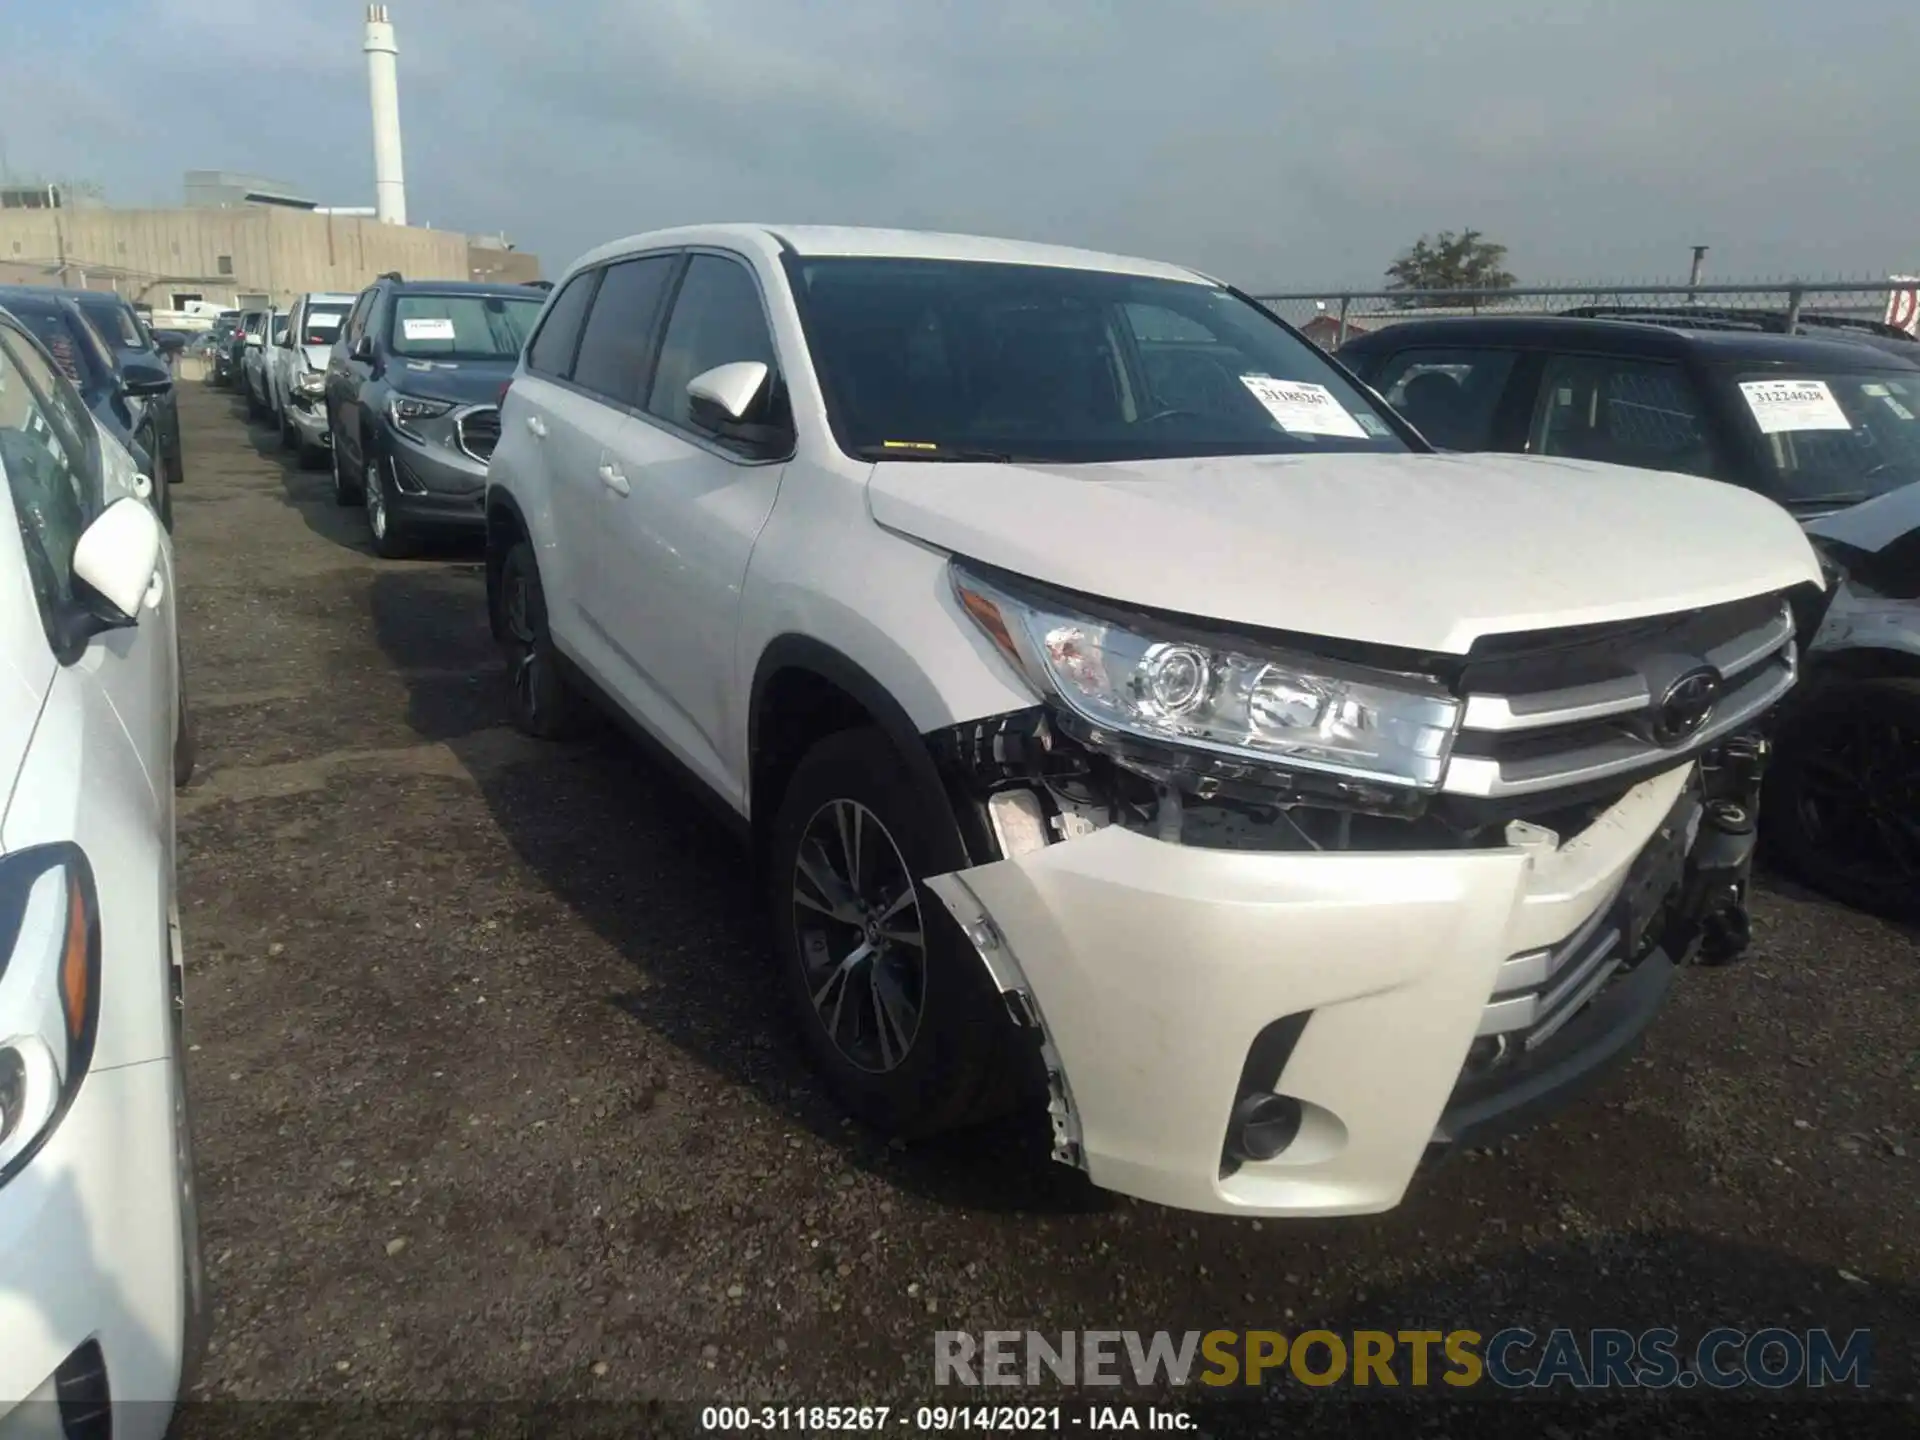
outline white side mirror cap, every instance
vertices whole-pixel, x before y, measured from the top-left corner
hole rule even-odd
[[[766,385],[770,374],[769,367],[762,361],[741,361],[720,365],[698,375],[688,382],[687,393],[692,400],[708,402],[716,406],[730,419],[738,421],[747,413]]]
[[[125,496],[107,507],[82,533],[75,547],[72,565],[74,575],[89,586],[128,620],[137,619],[155,576],[161,555],[162,533],[158,518],[144,501]]]

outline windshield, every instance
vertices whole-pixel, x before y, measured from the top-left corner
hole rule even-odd
[[[411,293],[395,297],[390,343],[394,355],[411,358],[459,360],[496,360],[516,358],[543,306],[545,298],[471,294],[433,294]]]
[[[318,345],[331,346],[338,338],[346,312],[331,310],[309,310],[303,320],[301,343],[305,345]]]
[[[1264,311],[1213,285],[1067,268],[911,259],[793,259],[787,261],[812,357],[841,447],[863,457],[1033,459],[1070,463],[1232,454],[1382,452],[1408,449],[1385,417],[1310,344],[1294,336]]]
[[[1805,371],[1776,369],[1768,371],[1729,370],[1727,381],[1735,408],[1758,441],[1774,497],[1786,505],[1854,504],[1920,480],[1920,370]]]

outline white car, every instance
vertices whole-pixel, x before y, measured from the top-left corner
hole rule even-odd
[[[297,298],[287,316],[287,325],[277,344],[268,350],[266,362],[270,409],[279,428],[283,445],[306,464],[326,453],[331,441],[324,400],[324,383],[332,348],[358,296],[344,293],[308,293]]]
[[[0,1437],[63,1433],[55,1413],[72,1420],[112,1403],[115,1435],[161,1436],[199,1348],[203,1306],[181,1046],[181,952],[175,892],[174,783],[184,765],[170,544],[143,495],[147,482],[11,317],[0,321],[0,692],[0,1129]]]
[[[1439,455],[1299,334],[1221,282],[1172,265],[1013,242],[856,229],[725,226],[639,235],[586,255],[552,295],[507,393],[487,490],[490,619],[509,661],[513,718],[534,735],[564,734],[594,701],[692,775],[748,833],[764,882],[780,980],[824,1077],[850,1111],[895,1134],[919,1136],[986,1117],[1030,1094],[1051,1111],[1056,1155],[1108,1188],[1194,1211],[1303,1216],[1381,1211],[1398,1203],[1428,1152],[1489,1135],[1567,1093],[1640,1036],[1718,908],[1742,903],[1763,744],[1748,733],[1796,676],[1789,590],[1822,583],[1819,562],[1791,517],[1758,495],[1687,477],[1521,457]]]
[[[249,332],[242,350],[240,365],[241,389],[249,417],[256,419],[267,418],[271,412],[271,395],[267,361],[286,334],[287,317],[284,313],[270,307],[263,311],[260,329]]]

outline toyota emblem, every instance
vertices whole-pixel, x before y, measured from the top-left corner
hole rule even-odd
[[[1724,683],[1720,673],[1711,667],[1701,666],[1683,673],[1670,684],[1653,709],[1650,725],[1651,738],[1658,744],[1669,747],[1685,742],[1699,733],[1710,719]]]

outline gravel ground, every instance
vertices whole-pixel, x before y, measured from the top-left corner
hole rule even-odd
[[[256,1401],[924,1403],[935,1329],[1551,1328],[1872,1327],[1875,1395],[1918,1390],[1920,1234],[1914,1223],[1920,1120],[1916,935],[1797,894],[1764,893],[1748,963],[1687,974],[1640,1056],[1544,1130],[1433,1170],[1391,1215],[1282,1225],[1193,1216],[1087,1193],[1024,1125],[913,1150],[892,1149],[842,1121],[808,1072],[769,982],[742,856],[703,810],[618,739],[542,747],[508,730],[471,550],[393,564],[372,558],[360,514],[334,506],[325,470],[302,470],[221,391],[186,386],[187,483],[176,495],[188,682],[200,730],[201,771],[180,804],[181,874],[205,1240],[218,1309],[200,1397]],[[1180,1397],[1220,1433],[1245,1416]],[[1307,1421],[1293,1385],[1281,1410],[1291,1427]]]

